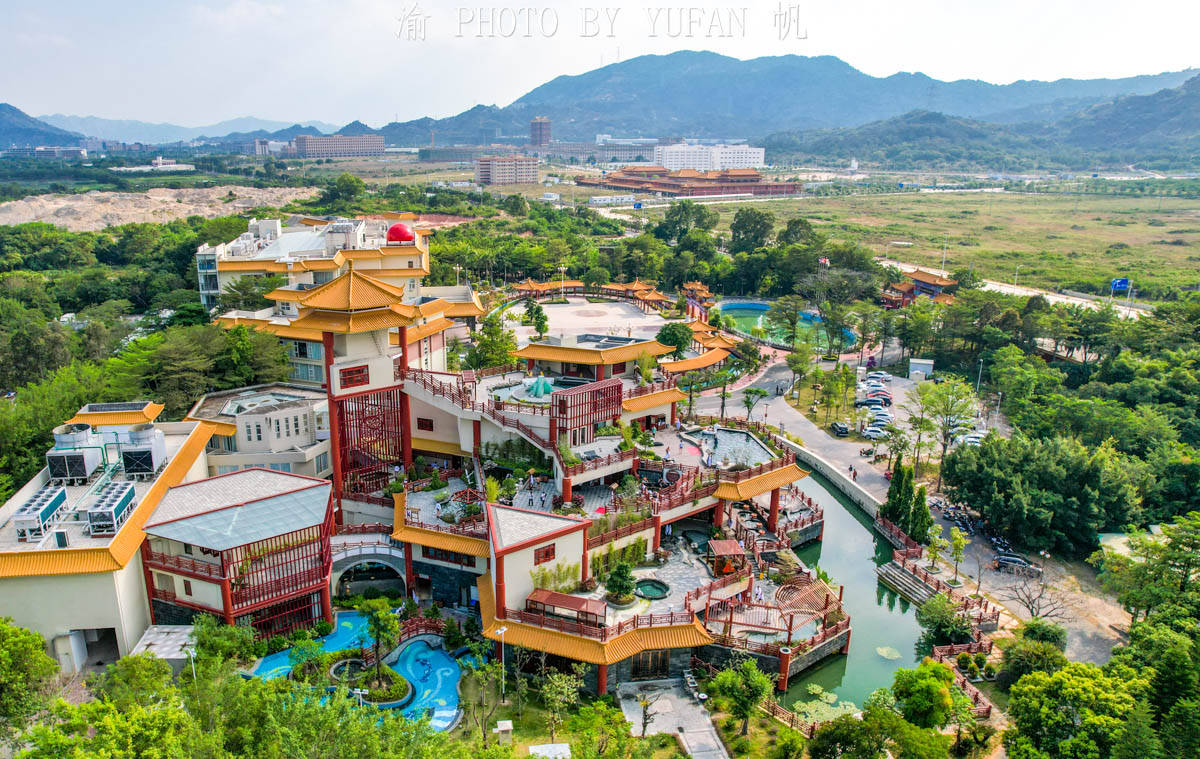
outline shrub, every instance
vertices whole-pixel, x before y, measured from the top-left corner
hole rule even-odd
[[[383,679],[389,681],[386,687],[371,688],[364,698],[370,702],[377,703],[398,701],[407,694],[409,687],[407,680],[390,668],[383,668],[380,672]]]
[[[957,665],[960,670],[965,672],[971,663],[971,656],[966,652],[962,652],[958,654],[956,661]]]
[[[987,662],[987,654],[981,651],[976,653],[973,658],[974,662],[977,667],[981,668],[985,666]]]
[[[481,626],[478,618],[474,616],[469,616],[463,626],[463,632],[466,637],[471,640],[478,639],[481,635]]]
[[[278,635],[268,637],[266,648],[268,654],[276,653],[283,650],[289,646],[288,641],[284,636]]]
[[[617,562],[605,580],[607,593],[615,600],[621,601],[632,596],[635,588],[635,581],[630,566],[623,562]]]
[[[1005,649],[999,675],[1000,686],[1007,690],[1023,676],[1035,671],[1041,671],[1052,674],[1066,666],[1067,661],[1062,651],[1052,644],[1047,642],[1022,639]]]
[[[1067,639],[1067,634],[1065,628],[1052,622],[1035,617],[1021,625],[1021,635],[1025,640],[1040,641],[1052,644],[1061,650],[1065,650]]]
[[[731,743],[730,747],[734,755],[739,756],[744,756],[748,754],[751,746],[750,741],[748,737],[739,737]]]
[[[984,667],[983,671],[985,675],[988,679],[994,679],[997,673],[997,669],[996,665],[992,662],[987,662]]]
[[[362,594],[362,597],[367,600],[373,600],[382,597],[384,594],[382,590],[375,586],[368,586]]]
[[[456,620],[452,616],[446,620],[443,635],[445,647],[448,651],[453,651],[465,645],[467,641],[466,637],[461,630]]]
[[[331,623],[325,620],[319,620],[312,628],[314,636],[321,637],[328,635],[333,631],[334,627]]]
[[[969,664],[968,671],[969,676],[973,679],[978,678],[980,674],[980,669],[973,659]]]

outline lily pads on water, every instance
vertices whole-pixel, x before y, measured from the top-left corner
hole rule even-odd
[[[818,684],[810,684],[807,688],[809,694],[815,697],[811,700],[795,702],[792,709],[808,722],[826,722],[844,714],[853,714],[859,711],[858,706],[851,702],[845,701],[839,701],[836,694],[826,690]]]
[[[882,646],[875,649],[878,655],[887,660],[896,660],[901,658],[901,655],[900,651],[893,647],[889,646]]]

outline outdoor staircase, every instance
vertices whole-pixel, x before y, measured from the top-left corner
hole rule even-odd
[[[903,597],[919,605],[923,604],[937,594],[936,590],[922,582],[912,574],[901,568],[896,562],[892,561],[876,568],[876,574],[885,584],[895,590]]]

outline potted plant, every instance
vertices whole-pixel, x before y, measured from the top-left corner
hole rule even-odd
[[[983,669],[983,673],[986,679],[990,680],[994,680],[997,674],[997,666],[992,662],[987,662]]]
[[[605,580],[606,594],[606,600],[615,605],[626,605],[634,601],[635,581],[630,567],[627,563],[619,561],[615,564]]]
[[[982,668],[986,665],[988,657],[986,653],[981,651],[974,654],[973,659],[977,667]]]
[[[957,668],[965,674],[967,671],[972,661],[970,654],[966,652],[960,652],[956,658]]]

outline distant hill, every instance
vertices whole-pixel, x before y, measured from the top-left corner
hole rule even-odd
[[[1047,169],[1080,169],[1136,163],[1172,168],[1194,168],[1200,165],[1200,75],[1178,86],[1147,95],[1125,96],[1090,106],[1049,123],[997,124],[920,110],[858,127],[829,130],[791,130],[772,134],[764,140],[769,160],[819,163],[842,162],[855,157],[865,164],[893,168],[983,168],[1000,171]]]
[[[778,56],[744,61],[708,52],[683,51],[661,56],[642,56],[577,75],[556,77],[503,108],[479,105],[450,118],[391,123],[378,130],[392,144],[427,145],[434,130],[437,143],[477,142],[481,129],[498,129],[504,134],[525,135],[533,115],[550,116],[556,139],[593,139],[597,133],[633,136],[759,137],[782,130],[824,129],[856,126],[922,109],[970,118],[1070,100],[1091,103],[1127,94],[1146,94],[1178,85],[1197,72],[1189,71],[1119,79],[1023,81],[1001,86],[977,80],[940,81],[919,73],[900,73],[884,78],[868,76],[835,57]]]
[[[273,131],[269,131],[261,129],[247,132],[237,132],[220,135],[201,135],[194,139],[222,143],[247,142],[253,139],[263,139],[283,141],[289,141],[297,135],[301,134],[312,135],[320,135],[324,133],[313,126],[304,126],[297,123],[287,127]]]
[[[45,145],[68,146],[78,145],[82,135],[62,129],[30,116],[14,106],[6,103],[0,103],[0,149],[11,146],[23,147]]]
[[[251,117],[236,118],[205,126],[195,127],[186,127],[168,123],[152,123],[143,121],[106,119],[92,116],[79,116],[55,114],[38,117],[43,121],[60,128],[103,139],[128,142],[138,142],[156,144],[193,140],[205,135],[226,135],[232,133],[273,132],[290,127],[289,122],[274,121]],[[302,122],[302,126],[314,127],[320,133],[330,133],[337,129],[336,125],[318,121]]]

